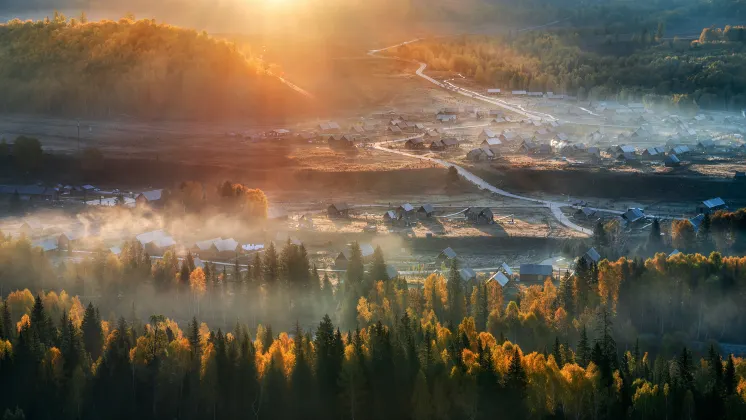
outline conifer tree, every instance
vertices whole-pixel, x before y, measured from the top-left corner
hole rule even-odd
[[[101,326],[101,322],[93,305],[90,302],[85,311],[81,326],[85,351],[90,355],[92,361],[96,361],[99,357],[103,348],[104,340],[103,334]]]
[[[587,331],[584,325],[581,331],[580,340],[578,344],[576,355],[576,361],[579,365],[583,367],[587,367],[591,359],[591,350],[587,334]]]

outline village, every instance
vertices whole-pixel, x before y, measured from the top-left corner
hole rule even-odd
[[[278,127],[249,128],[203,135],[199,140],[231,143],[235,155],[259,155],[275,147],[290,156],[286,170],[381,174],[391,172],[397,177],[409,177],[412,171],[442,171],[442,181],[431,180],[418,192],[381,194],[354,189],[313,189],[286,191],[266,189],[270,202],[265,225],[234,229],[161,217],[160,210],[172,185],[166,183],[135,193],[131,185],[1,185],[0,195],[5,202],[19,201],[28,206],[27,215],[0,220],[0,232],[15,237],[26,237],[37,247],[61,260],[110,253],[118,256],[127,242],[137,241],[154,260],[172,250],[180,259],[191,253],[197,266],[206,262],[246,270],[254,253],[263,252],[271,243],[280,248],[287,243],[303,244],[318,269],[330,273],[336,281],[342,281],[352,241],[358,243],[367,261],[379,245],[386,255],[391,278],[399,274],[416,288],[429,273],[446,269],[457,257],[463,279],[494,279],[510,290],[558,277],[574,267],[575,258],[586,257],[595,263],[618,255],[600,255],[589,239],[597,224],[618,221],[629,249],[647,238],[654,220],[658,220],[670,253],[678,252],[671,243],[670,222],[689,219],[696,230],[706,214],[746,205],[746,196],[738,193],[746,183],[746,145],[743,140],[746,118],[733,114],[702,112],[677,115],[658,107],[633,102],[587,101],[555,93],[481,89],[464,80],[434,75],[449,90],[417,88],[418,97],[398,106],[335,120],[305,121]],[[620,184],[635,174],[667,180],[706,180],[722,188],[705,190],[716,194],[704,196],[695,189],[680,191],[676,199],[664,200],[646,194],[605,197],[579,185],[565,193],[503,181],[502,174],[515,170],[575,174],[587,183],[600,176],[618,177]],[[111,226],[105,212],[128,208],[136,222]]]

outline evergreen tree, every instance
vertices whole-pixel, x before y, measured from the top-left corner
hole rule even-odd
[[[583,367],[587,367],[591,359],[591,350],[587,334],[587,331],[584,325],[581,331],[580,340],[578,344],[576,355],[576,361],[579,365]]]
[[[392,280],[388,278],[386,266],[383,253],[380,247],[381,246],[377,246],[373,254],[371,267],[370,272],[371,280],[374,282],[383,280],[385,281]]]
[[[552,354],[553,354],[556,363],[560,369],[561,369],[564,364],[563,360],[562,347],[559,340],[559,339],[558,335],[555,339],[555,341]]]
[[[85,311],[81,326],[85,351],[90,355],[92,361],[97,361],[103,349],[104,340],[103,333],[101,326],[101,322],[93,305],[90,302]]]
[[[180,284],[183,285],[189,285],[189,281],[190,273],[191,273],[188,261],[184,260],[181,264],[179,275]]]
[[[273,285],[276,283],[279,278],[279,265],[277,252],[273,243],[271,241],[265,252],[263,260],[263,279],[266,284]]]
[[[291,376],[291,390],[292,404],[294,411],[291,417],[300,420],[308,418],[317,411],[314,405],[315,398],[314,391],[313,377],[310,364],[309,359],[304,350],[303,333],[297,321],[294,332],[295,350],[295,364]]]
[[[363,284],[364,274],[364,268],[362,254],[361,250],[357,242],[353,242],[350,246],[350,257],[349,257],[346,275],[347,285],[355,287]]]
[[[191,251],[187,251],[187,254],[185,260],[190,273],[195,270],[196,267],[195,264],[193,256],[191,253]]]
[[[38,338],[41,344],[45,346],[51,346],[54,335],[52,322],[44,310],[43,304],[40,296],[37,295],[30,315],[31,328]]]
[[[522,366],[521,355],[516,347],[513,352],[506,377],[506,388],[509,398],[512,403],[507,411],[508,415],[507,418],[526,418],[527,414],[525,403],[527,392],[527,386],[528,384],[526,372]]]
[[[447,281],[448,300],[449,308],[449,317],[448,319],[453,326],[459,325],[464,315],[464,288],[463,281],[460,274],[458,260],[454,258],[451,260],[451,264]]]
[[[737,387],[737,382],[738,380],[736,376],[735,366],[732,354],[729,356],[725,366],[725,370],[723,376],[723,381],[724,391],[727,396],[733,395],[736,391]]]
[[[692,358],[691,354],[685,346],[682,351],[677,360],[678,372],[678,378],[683,389],[688,390],[692,388],[694,379]]]
[[[660,250],[662,247],[662,242],[661,229],[659,219],[655,218],[652,223],[650,233],[648,239],[647,245],[647,249],[649,253],[653,253]]]
[[[600,248],[605,247],[608,243],[608,236],[605,228],[602,222],[599,220],[595,226],[593,232],[593,240],[594,246]]]
[[[334,327],[328,315],[325,315],[317,328],[315,340],[316,358],[316,368],[315,370],[318,384],[319,402],[321,406],[329,408],[330,418],[338,418],[335,407],[337,406],[336,399],[340,392],[338,381],[341,372],[344,355],[344,347],[339,333],[334,334]]]
[[[194,359],[198,361],[202,354],[201,347],[201,339],[199,329],[199,324],[196,317],[193,317],[191,321],[188,326],[188,340],[190,344],[190,348]]]
[[[251,267],[251,281],[258,284],[262,282],[263,278],[263,268],[261,255],[258,251],[254,256],[254,258]]]
[[[0,318],[2,325],[2,332],[3,334],[0,338],[10,340],[15,336],[15,331],[9,308],[7,299],[3,299],[2,312]]]

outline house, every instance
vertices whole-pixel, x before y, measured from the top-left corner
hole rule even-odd
[[[445,138],[441,140],[443,145],[445,149],[454,149],[459,148],[460,144],[457,138],[449,137],[449,138]]]
[[[490,129],[485,129],[478,135],[478,140],[481,141],[485,140],[489,138],[496,138],[499,134],[496,132]]]
[[[726,204],[722,198],[718,197],[707,200],[703,201],[700,205],[697,206],[697,213],[702,213],[706,214],[709,213],[713,213],[722,210],[727,210],[728,208]]]
[[[159,189],[157,190],[147,191],[139,194],[135,199],[136,204],[138,207],[147,205],[150,206],[157,206],[163,204],[163,189]]]
[[[501,287],[505,287],[508,282],[509,282],[509,278],[502,272],[498,271],[487,280],[487,282],[492,281],[496,281]]]
[[[424,133],[423,138],[426,139],[430,140],[433,139],[438,139],[442,136],[437,131],[433,130],[434,131],[428,131]]]
[[[523,140],[519,146],[517,150],[520,153],[531,154],[538,148],[538,144],[534,143],[533,141],[529,141]]]
[[[489,95],[496,96],[501,94],[501,89],[487,89],[487,94]]]
[[[334,203],[329,205],[327,209],[327,214],[329,218],[345,218],[349,216],[350,206],[346,203]]]
[[[600,262],[601,258],[600,254],[595,250],[596,249],[592,247],[582,256],[586,261],[588,263],[598,264]]]
[[[217,238],[213,238],[196,242],[190,250],[195,254],[201,256],[205,258],[209,258],[215,256],[217,252],[217,248],[215,246],[215,242],[222,240],[222,238],[218,237]]]
[[[457,116],[452,114],[438,114],[436,117],[437,121],[441,123],[451,122],[455,122],[457,120]]]
[[[542,92],[531,91],[527,93],[528,96],[533,97],[543,97],[544,95],[544,93]]]
[[[556,141],[561,142],[567,142],[569,141],[569,137],[567,134],[563,133],[559,133],[555,135],[553,139]]]
[[[398,207],[397,210],[398,218],[409,218],[409,217],[414,215],[414,208],[411,204],[407,203],[405,203]]]
[[[502,117],[497,117],[491,120],[490,121],[491,124],[503,124],[509,121],[506,118]]]
[[[269,137],[274,137],[278,138],[280,137],[284,137],[290,134],[290,131],[286,129],[274,129],[272,130],[266,134]]]
[[[640,221],[644,221],[646,217],[642,209],[638,208],[630,208],[620,217],[629,224],[636,223]]]
[[[715,148],[716,144],[712,141],[714,140],[706,139],[708,140],[702,140],[697,143],[696,147],[697,151],[702,152],[706,152],[710,151]]]
[[[553,277],[553,268],[551,265],[529,264],[520,264],[519,277],[521,282],[536,283],[544,283],[545,279]]]
[[[616,158],[617,160],[626,164],[631,164],[639,162],[637,156],[632,153],[625,153],[627,152],[618,154]]]
[[[315,140],[317,137],[316,133],[310,132],[301,132],[296,135],[296,139],[302,141],[309,142]]]
[[[664,160],[664,165],[667,167],[676,167],[680,166],[681,161],[680,160],[675,154],[669,154]]]
[[[83,228],[79,229],[66,231],[60,234],[57,238],[58,244],[58,248],[61,250],[70,250],[72,245],[73,247],[80,243],[83,240],[89,236]]]
[[[351,249],[348,248],[343,251],[339,253],[335,260],[335,267],[339,269],[346,269],[348,265],[351,258]],[[369,244],[359,244],[360,249],[363,263],[366,263],[370,261],[372,257],[374,252],[374,248]]]
[[[690,219],[689,220],[689,221],[693,228],[695,233],[698,233],[699,229],[701,225],[704,220],[705,216],[704,214],[700,214]]]
[[[519,142],[523,141],[523,140],[520,135],[514,132],[510,131],[505,131],[497,137],[503,142]]]
[[[386,130],[387,134],[402,134],[402,130],[397,126],[389,126]]]
[[[511,95],[516,96],[526,96],[527,94],[528,93],[524,90],[513,90],[511,93]]]
[[[681,145],[674,147],[671,151],[678,156],[686,155],[687,154],[691,152],[690,148],[688,146],[684,145]]]
[[[495,138],[488,138],[481,142],[481,147],[495,148],[503,144],[502,143],[497,137],[493,137]]]
[[[446,149],[445,145],[444,144],[441,140],[435,140],[430,143],[429,148],[430,150],[435,151],[442,151]]]
[[[659,156],[665,153],[665,149],[661,147],[650,147],[643,149],[641,153],[641,156],[648,158],[654,158]]]
[[[416,137],[418,138],[413,138],[406,141],[405,144],[405,148],[412,150],[423,149],[425,148],[425,142],[423,138],[421,137]]]
[[[330,148],[335,149],[351,149],[355,147],[355,139],[350,135],[341,135],[343,136],[335,135],[330,135],[328,138],[328,143]]]
[[[36,220],[28,219],[24,220],[19,229],[19,233],[24,236],[29,237],[33,237],[42,234],[46,226]]]
[[[333,132],[337,132],[341,131],[341,128],[339,124],[333,121],[329,121],[331,122],[320,123],[317,127],[320,131],[326,133]]]
[[[485,146],[481,146],[483,147],[473,149],[468,152],[466,156],[469,160],[474,162],[490,160],[494,159],[495,155],[492,150]]]
[[[39,248],[45,253],[57,251],[58,249],[58,242],[56,238],[52,237],[48,237],[33,241],[31,244],[32,247]]]
[[[240,245],[237,241],[232,238],[228,238],[226,239],[221,239],[217,241],[213,244],[216,251],[215,257],[222,259],[236,258],[241,249]]]
[[[472,222],[478,224],[494,224],[494,215],[490,208],[486,207],[482,208],[478,208],[470,207],[465,211],[464,215]]]
[[[436,259],[439,262],[449,261],[453,260],[457,258],[457,255],[453,249],[449,247],[448,247],[441,251],[441,252]]]
[[[587,218],[593,217],[597,212],[596,210],[588,207],[583,207],[577,212],[580,214],[582,214]]]
[[[669,257],[671,257],[681,254],[681,253],[678,249],[674,249],[668,256]]]
[[[434,206],[431,204],[423,204],[423,205],[419,207],[417,211],[417,215],[421,217],[427,218],[431,217],[434,213]]]
[[[168,249],[176,245],[175,240],[165,232],[162,230],[156,230],[154,231],[147,232],[137,235],[135,238],[150,255],[161,255]]]
[[[395,222],[398,218],[397,214],[392,210],[389,210],[384,213],[383,217],[383,221],[391,223]]]
[[[473,269],[466,267],[459,269],[459,274],[461,278],[462,281],[467,282],[473,280],[475,280],[477,276],[476,272]]]

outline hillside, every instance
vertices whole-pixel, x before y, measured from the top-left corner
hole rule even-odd
[[[193,118],[204,119],[252,116],[261,117],[280,116],[300,109],[305,105],[298,94],[264,71],[265,63],[240,53],[233,44],[212,38],[206,34],[145,20],[130,20],[91,22],[83,23],[58,16],[50,21],[24,22],[16,20],[0,26],[0,107],[0,111],[75,116],[103,117],[123,114],[147,118]]]

